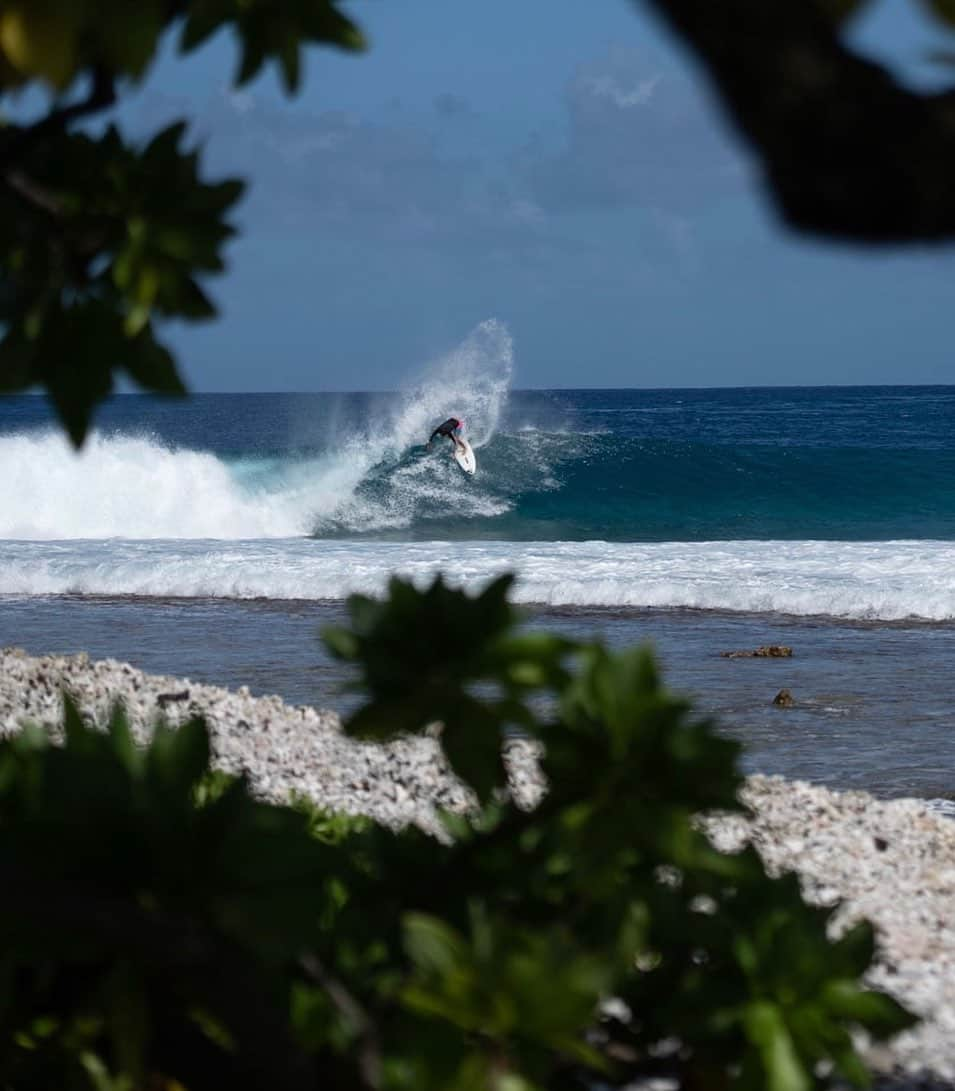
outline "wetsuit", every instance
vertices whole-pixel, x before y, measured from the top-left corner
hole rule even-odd
[[[436,436],[443,436],[454,441],[455,439],[453,434],[456,429],[460,427],[461,422],[457,419],[452,417],[441,424],[433,431],[429,439],[429,444],[434,440]]]

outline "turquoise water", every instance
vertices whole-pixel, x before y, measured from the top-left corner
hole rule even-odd
[[[467,393],[440,399],[440,413],[411,413],[400,395],[199,395],[183,406],[135,396],[114,399],[99,416],[104,471],[118,481],[140,462],[118,445],[121,437],[137,436],[167,462],[155,477],[162,496],[181,488],[180,503],[221,503],[223,537],[258,537],[264,528],[234,510],[227,488],[276,507],[274,518],[291,534],[405,539],[631,541],[955,539],[955,388],[883,388],[501,392],[496,404],[467,411]],[[463,482],[441,450],[420,447],[447,404],[462,413],[479,457],[476,480]],[[41,437],[50,417],[40,398],[0,400],[0,437],[15,431]],[[190,474],[184,460],[190,452],[206,452],[226,471],[222,486]],[[83,534],[82,521],[70,525],[68,511],[40,526],[41,536]],[[27,524],[36,499],[33,492],[22,497],[26,512],[6,511],[0,522]],[[52,440],[31,451],[37,468],[56,462]],[[137,538],[144,528],[117,520],[104,530]],[[181,515],[183,536],[193,537],[188,510]]]
[[[955,794],[955,719],[944,689],[955,670],[955,387],[612,391],[512,391],[508,343],[493,332],[481,349],[394,394],[199,395],[179,404],[141,396],[119,396],[107,404],[80,459],[67,448],[41,397],[0,398],[0,641],[38,652],[79,650],[126,659],[146,668],[347,709],[342,672],[316,641],[320,624],[341,617],[343,597],[355,590],[378,592],[395,572],[424,583],[440,570],[459,585],[475,589],[504,569],[516,571],[515,599],[528,605],[536,625],[622,644],[650,640],[659,650],[669,678],[749,745],[746,767],[893,794]],[[459,473],[445,445],[423,446],[432,427],[451,414],[463,417],[479,463],[474,479]],[[777,642],[794,646],[792,661],[726,660],[719,652]],[[794,692],[797,708],[780,712],[770,699],[784,685]]]

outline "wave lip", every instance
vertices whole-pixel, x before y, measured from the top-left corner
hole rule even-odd
[[[324,447],[308,456],[277,457],[250,452],[230,460],[205,451],[171,448],[151,436],[94,433],[78,455],[60,434],[47,430],[0,435],[0,479],[6,487],[0,510],[0,540],[149,539],[269,539],[321,533],[357,533],[406,527],[447,508],[465,517],[489,517],[509,510],[509,501],[481,486],[462,488],[460,472],[444,459],[419,457],[432,428],[452,411],[465,419],[471,445],[479,450],[492,440],[508,397],[513,363],[512,341],[504,325],[492,319],[481,323],[450,355],[428,367],[390,410],[361,422],[360,427],[327,437]]]
[[[148,437],[91,435],[81,453],[77,455],[59,433],[43,432],[0,436],[0,475],[8,486],[0,514],[0,538],[12,539],[175,538],[224,538],[283,537],[307,531],[307,522],[281,492],[271,495],[244,491],[222,461],[208,452],[173,450]]]
[[[352,592],[381,593],[394,573],[424,584],[440,571],[450,583],[475,590],[506,570],[517,573],[514,601],[555,606],[647,607],[815,615],[864,620],[955,620],[955,542],[929,541],[854,542],[770,541],[631,543],[583,542],[395,542],[293,539],[246,541],[138,541],[4,542],[0,551],[0,594],[17,596],[70,594],[117,596],[341,600]]]

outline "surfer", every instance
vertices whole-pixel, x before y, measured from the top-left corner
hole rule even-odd
[[[438,426],[431,434],[427,445],[429,449],[435,438],[440,435],[452,441],[451,455],[464,472],[470,475],[475,472],[476,464],[474,453],[466,439],[457,434],[465,422],[459,418],[451,417]]]
[[[436,436],[443,436],[451,440],[456,450],[460,445],[458,437],[454,435],[455,431],[461,428],[464,422],[458,418],[450,417],[436,428],[432,433],[428,442],[428,447],[432,444]]]

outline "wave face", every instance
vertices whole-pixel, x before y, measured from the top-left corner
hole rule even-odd
[[[353,592],[382,593],[391,575],[400,574],[423,585],[441,570],[450,583],[476,590],[504,571],[517,571],[514,601],[554,606],[655,607],[833,616],[863,620],[955,620],[955,542],[737,542],[715,543],[493,542],[443,542],[317,541],[299,538],[250,542],[139,542],[7,543],[0,557],[0,595],[85,595],[208,598],[261,598],[295,600],[339,600]]]
[[[212,407],[197,399],[181,407],[160,406],[133,435],[122,425],[113,433],[96,432],[77,456],[58,431],[29,429],[0,436],[0,478],[9,484],[0,513],[0,539],[242,539],[391,531],[452,511],[457,519],[482,519],[502,513],[509,503],[496,488],[466,489],[446,449],[425,453],[422,443],[435,425],[452,413],[465,421],[470,442],[478,452],[493,440],[508,393],[512,367],[511,340],[503,325],[490,320],[480,325],[454,353],[422,372],[402,396],[386,397],[286,399],[277,421],[267,417],[273,406],[227,396]],[[179,408],[186,425],[184,433],[167,427],[174,408]],[[209,441],[210,435],[220,441],[204,451],[179,445]],[[318,409],[315,419],[304,416],[306,407]]]
[[[380,590],[391,570],[423,578],[442,568],[457,582],[476,586],[506,568],[519,572],[518,599],[555,605],[707,608],[890,619],[955,617],[951,577],[955,532],[955,388],[818,388],[731,390],[511,391],[514,352],[505,326],[492,319],[478,326],[457,349],[409,378],[401,392],[388,394],[200,395],[181,403],[141,396],[116,397],[102,410],[95,433],[79,456],[67,447],[40,397],[0,398],[0,594],[87,594],[338,599],[351,590]],[[451,415],[463,418],[479,464],[474,478],[461,474],[444,439],[425,445],[433,426]]]
[[[0,401],[0,539],[251,539],[299,536],[404,540],[631,541],[955,539],[955,393],[952,388],[782,391],[580,391],[508,393],[512,364],[510,339],[497,322],[481,325],[455,353],[422,373],[403,395],[204,395],[179,404],[135,397],[115,399],[80,457],[46,425],[44,403],[35,397]],[[478,474],[466,479],[450,458],[446,440],[423,446],[432,427],[449,414],[462,416],[478,458]]]
[[[715,445],[603,435],[579,435],[533,429],[497,431],[477,447],[478,475],[468,481],[450,457],[446,440],[427,453],[418,442],[435,414],[394,434],[353,437],[325,451],[234,455],[173,448],[157,437],[95,434],[77,457],[58,434],[46,432],[0,436],[0,479],[7,485],[0,511],[0,539],[241,539],[309,536],[321,538],[575,540],[634,541],[780,539],[889,540],[900,537],[955,538],[955,455],[936,452],[805,448],[772,454],[741,445]]]

